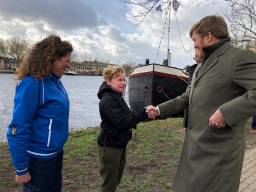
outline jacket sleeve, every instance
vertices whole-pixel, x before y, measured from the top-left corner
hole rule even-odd
[[[121,130],[128,130],[132,128],[136,128],[136,126],[139,122],[144,120],[147,119],[147,114],[144,108],[140,111],[134,112],[130,111],[130,113],[126,114],[123,112],[119,104],[114,98],[110,97],[105,97],[103,103],[101,100],[100,107],[104,115],[107,119],[112,124],[116,127],[117,127]]]
[[[189,86],[186,91],[181,95],[175,98],[170,100],[170,101],[165,102],[159,105],[158,105],[160,112],[161,117],[166,118],[179,113],[183,111],[184,109],[188,108],[189,102],[189,98],[191,86]]]
[[[219,109],[222,113],[227,124],[231,126],[236,124],[243,120],[245,120],[251,116],[256,115],[256,54],[250,51],[243,51],[236,56],[237,62],[233,65],[232,82],[244,90],[242,95],[237,97],[230,101],[220,106]]]
[[[16,92],[14,100],[13,118],[8,128],[7,136],[9,149],[12,157],[12,161],[16,169],[16,175],[22,175],[28,172],[28,167],[29,159],[27,153],[27,149],[29,144],[30,136],[30,131],[33,119],[37,109],[39,97],[39,85],[38,81],[32,77],[27,77],[18,84],[16,88]]]

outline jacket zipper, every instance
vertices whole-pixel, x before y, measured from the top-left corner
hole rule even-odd
[[[51,133],[52,129],[51,131],[52,127],[52,120],[54,119],[50,119],[48,130],[48,136],[47,147],[49,147],[51,139]]]

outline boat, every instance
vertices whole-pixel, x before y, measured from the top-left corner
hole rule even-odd
[[[74,71],[69,70],[63,73],[66,75],[77,75],[79,74],[75,71]]]
[[[128,83],[128,92],[129,104],[132,110],[136,111],[140,109],[149,105],[153,105],[155,106],[159,104],[174,98],[182,94],[186,89],[188,85],[188,75],[181,69],[173,67],[163,65],[155,64],[147,64],[147,65],[136,67],[133,71],[129,76]],[[182,114],[178,114],[179,117]]]
[[[167,59],[164,59],[163,65],[153,63],[151,64],[149,63],[149,59],[147,59],[144,65],[135,68],[132,72],[128,77],[128,94],[129,104],[132,110],[136,111],[140,109],[149,105],[153,105],[155,106],[159,104],[174,98],[180,95],[185,92],[188,85],[188,76],[183,69],[177,68],[171,66],[171,55],[169,47],[170,20],[171,1],[170,0],[169,9],[168,37],[167,48]],[[175,11],[177,11],[178,7],[173,6]],[[175,115],[178,116],[183,116],[183,113]],[[176,1],[172,1],[174,2],[179,3]]]

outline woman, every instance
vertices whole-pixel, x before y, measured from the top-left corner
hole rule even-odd
[[[69,99],[60,79],[66,68],[68,67],[73,49],[71,44],[65,41],[62,41],[60,37],[52,35],[36,43],[22,64],[18,73],[19,82],[16,88],[16,92],[14,100],[13,118],[9,126],[7,135],[9,148],[11,155],[13,164],[16,169],[16,183],[23,184],[23,191],[60,192],[62,184],[62,176],[63,146],[67,139],[68,135]]]
[[[98,143],[99,156],[100,160],[100,173],[103,179],[102,192],[114,192],[121,179],[123,171],[125,166],[126,158],[126,147],[129,140],[131,139],[132,133],[131,129],[136,127],[139,122],[146,119],[147,115],[144,108],[138,113],[132,113],[123,99],[122,94],[124,93],[126,84],[124,70],[119,67],[108,67],[104,69],[103,74],[105,80],[99,88],[98,97],[100,99],[99,108],[102,121],[101,124],[101,128],[97,143]]]

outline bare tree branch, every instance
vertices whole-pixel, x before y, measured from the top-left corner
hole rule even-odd
[[[129,5],[132,7],[133,11],[135,10],[136,14],[134,13],[133,12],[130,18],[136,17],[141,19],[139,23],[139,24],[142,23],[149,13],[159,4],[160,0],[146,0],[142,2],[139,0],[128,0],[127,3]],[[139,9],[136,9],[137,8]]]
[[[226,15],[226,16],[231,24],[232,32],[233,34],[235,31],[237,38],[238,36],[240,40],[247,39],[256,40],[256,0],[225,0],[229,5],[229,9]]]
[[[130,6],[132,11],[131,16],[128,18],[141,18],[140,22],[139,23],[143,22],[146,17],[150,14],[150,12],[159,5],[161,5],[162,11],[166,11],[168,8],[171,3],[172,5],[173,0],[124,0],[128,6]],[[217,0],[190,0],[185,3],[180,0],[179,0],[180,6],[186,9],[193,7],[197,7],[202,4],[207,3],[216,4],[217,2]]]
[[[8,51],[9,56],[11,56],[13,58],[17,60],[17,61],[18,66],[21,62],[24,55],[25,50],[28,48],[28,42],[25,40],[24,40],[17,38],[13,38],[8,41],[7,40]]]

